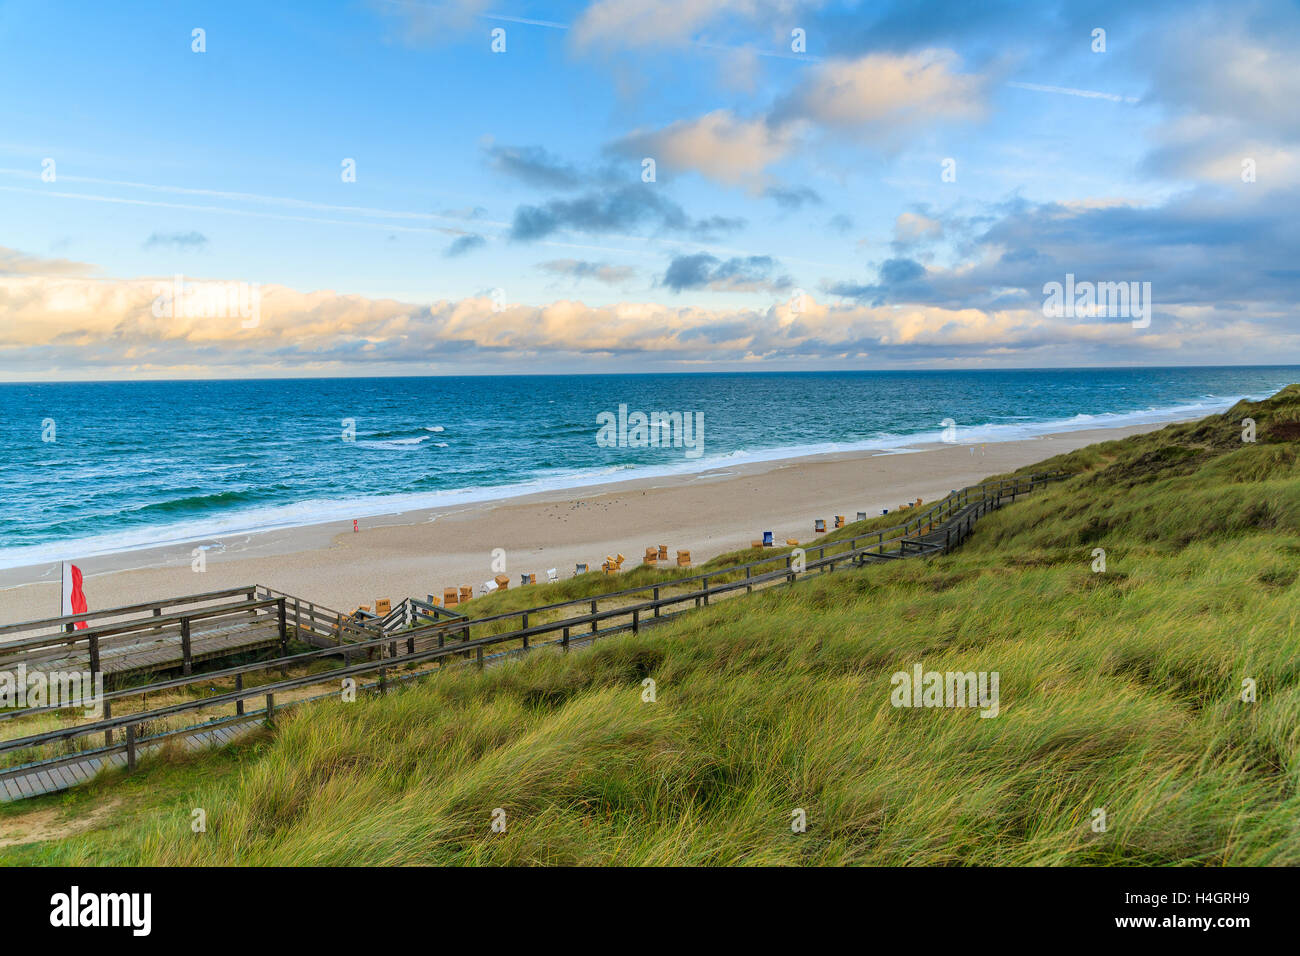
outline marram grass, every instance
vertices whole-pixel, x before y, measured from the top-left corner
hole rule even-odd
[[[1064,466],[1077,475],[982,520],[967,545],[952,556],[812,576],[796,586],[724,602],[638,635],[613,638],[568,655],[540,653],[508,666],[446,673],[372,701],[316,703],[285,715],[273,736],[245,750],[238,772],[190,781],[172,765],[155,799],[115,818],[111,828],[30,848],[26,861],[83,864],[677,864],[1300,865],[1300,535],[1300,386],[1264,402],[1241,405],[1225,415],[1083,450],[1025,471]],[[890,705],[890,675],[919,663],[938,671],[998,671],[1001,712],[989,720],[976,709],[896,709]],[[1242,443],[1240,419],[1256,418],[1258,441]],[[207,810],[207,833],[190,831],[192,807]],[[1257,702],[1240,700],[1245,678],[1257,682]],[[796,808],[806,812],[807,832],[790,829]],[[92,799],[110,799],[113,782],[93,786]],[[1106,572],[1092,571],[1096,547],[1106,550]],[[641,700],[646,677],[656,682],[657,701]],[[1106,813],[1105,833],[1090,826],[1097,808]],[[496,809],[504,810],[505,832],[491,829]]]

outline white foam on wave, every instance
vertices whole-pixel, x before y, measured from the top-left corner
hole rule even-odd
[[[419,437],[381,440],[363,440],[355,442],[358,447],[374,449],[406,449],[414,447],[430,440],[430,436],[423,436]]]

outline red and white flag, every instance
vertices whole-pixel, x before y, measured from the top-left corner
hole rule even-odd
[[[62,616],[68,616],[79,613],[85,613],[88,609],[88,604],[82,588],[83,579],[81,570],[77,566],[65,561],[62,565]],[[78,629],[83,629],[87,627],[86,621],[77,621],[74,627]]]

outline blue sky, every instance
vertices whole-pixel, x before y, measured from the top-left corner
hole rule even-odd
[[[1288,3],[933,3],[805,4],[756,0],[597,0],[593,3],[420,3],[413,0],[295,3],[74,3],[2,0],[0,33],[0,379],[450,372],[939,367],[1300,362],[1295,316],[1300,185],[1296,6]],[[1149,329],[1120,318],[1062,321],[1043,315],[1043,285],[1072,273],[1082,280],[1151,282],[1154,311]],[[256,290],[259,313],[252,328],[236,316],[154,315],[160,283],[179,273],[192,283]],[[504,30],[505,52],[493,52],[492,30]],[[655,159],[655,181],[643,181],[643,159]],[[205,52],[192,50],[194,29],[204,30]],[[355,159],[355,183],[340,174]]]

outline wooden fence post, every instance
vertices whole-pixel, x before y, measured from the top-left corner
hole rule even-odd
[[[181,644],[183,660],[183,674],[187,676],[192,674],[192,650],[190,624],[190,618],[182,618],[180,623],[181,633]]]
[[[127,724],[126,729],[127,765],[128,771],[134,771],[136,764],[136,725],[132,724]]]
[[[236,716],[244,716],[245,708],[244,700],[241,698],[236,701]],[[235,687],[237,692],[242,692],[243,688],[243,674],[235,674]]]
[[[111,719],[111,700],[103,700],[103,719],[107,720]],[[113,740],[113,733],[111,727],[105,731],[105,743],[106,747],[111,747]]]
[[[272,724],[274,720],[274,694],[269,692],[266,696],[266,721],[268,724]]]
[[[92,633],[89,638],[89,665],[92,681],[93,681],[100,671],[100,652],[98,635]]]

